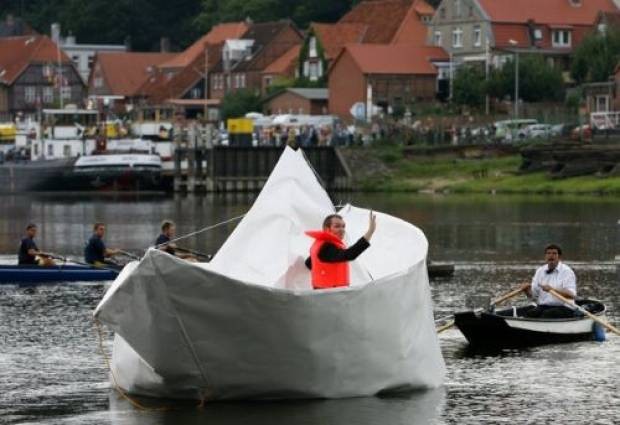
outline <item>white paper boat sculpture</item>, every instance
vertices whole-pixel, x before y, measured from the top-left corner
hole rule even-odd
[[[334,212],[334,207],[301,153],[287,147],[252,207],[209,264],[192,264],[157,250],[150,250],[140,262],[127,265],[105,295],[93,315],[116,333],[113,347],[112,370],[120,387],[132,394],[171,398],[202,399],[285,398],[335,398],[374,395],[381,392],[436,387],[443,383],[445,367],[435,330],[426,264],[428,243],[423,233],[411,224],[386,214],[377,213],[377,229],[367,250],[351,264],[351,287],[317,291],[312,290],[309,271],[303,265],[312,241],[303,231],[320,228],[325,216]],[[346,206],[340,210],[347,226],[347,244],[351,244],[366,232],[369,210]]]

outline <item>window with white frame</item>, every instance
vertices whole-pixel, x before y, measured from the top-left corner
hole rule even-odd
[[[310,58],[314,58],[318,57],[317,42],[316,37],[311,37],[309,41],[309,56]]]
[[[103,78],[99,76],[94,78],[94,87],[97,88],[102,88],[103,86]]]
[[[441,46],[442,42],[442,32],[439,30],[438,30],[434,32],[434,45],[437,46]]]
[[[246,86],[246,78],[245,74],[240,74],[239,79],[240,86],[241,88],[245,88]]]
[[[457,17],[461,17],[461,0],[454,0],[454,16]]]
[[[36,87],[34,86],[26,86],[25,89],[24,95],[24,99],[27,104],[31,104],[35,103],[36,99]]]
[[[71,86],[67,86],[69,85],[65,86],[62,86],[61,89],[61,95],[63,100],[70,100],[72,95]]]
[[[54,98],[53,87],[49,86],[43,88],[43,103],[45,104],[49,104],[53,103]]]
[[[49,157],[53,157],[54,155],[54,148],[52,143],[48,143],[50,144],[47,144],[47,156]]]
[[[463,32],[461,27],[458,27],[453,30],[452,35],[452,46],[455,48],[459,48],[463,46]]]
[[[568,30],[554,30],[552,36],[552,43],[554,47],[570,47],[571,43],[571,32]]]
[[[481,33],[481,29],[479,25],[475,25],[473,29],[473,46],[476,47],[480,47],[482,44]]]
[[[609,112],[609,109],[610,99],[608,95],[597,95],[596,97],[595,112]]]

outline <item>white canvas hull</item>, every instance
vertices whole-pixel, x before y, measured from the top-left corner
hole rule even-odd
[[[310,275],[303,262],[313,241],[303,231],[320,228],[324,216],[333,212],[333,205],[299,152],[287,149],[252,207],[209,264],[192,264],[157,250],[149,250],[140,263],[133,263],[123,270],[95,311],[95,316],[116,333],[113,355],[113,369],[119,385],[131,393],[163,397],[204,399],[291,398],[334,398],[374,395],[383,391],[437,387],[443,383],[445,367],[435,331],[426,263],[428,243],[422,232],[413,225],[385,214],[377,213],[377,230],[368,249],[350,265],[351,281],[349,287],[317,291],[312,289]],[[348,245],[363,234],[368,222],[369,211],[349,206],[340,211],[347,225]]]
[[[427,266],[424,261],[405,273],[376,281],[362,287],[324,292],[275,290],[268,287],[238,282],[156,251],[151,251],[130,276],[131,284],[123,284],[115,294],[117,308],[102,313],[100,318],[117,332],[113,355],[113,366],[120,385],[131,393],[161,397],[230,399],[245,398],[333,398],[374,395],[382,391],[437,387],[442,383],[444,363],[436,345],[424,343],[435,339],[434,330],[426,303],[429,296],[427,286],[413,284],[412,275]],[[122,326],[123,323],[134,323],[132,327]]]

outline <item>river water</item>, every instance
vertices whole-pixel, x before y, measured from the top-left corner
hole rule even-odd
[[[620,417],[620,337],[609,336],[605,343],[584,342],[494,353],[473,353],[460,333],[453,329],[441,334],[440,340],[447,367],[446,385],[436,390],[389,397],[323,401],[214,403],[201,410],[191,406],[176,406],[174,410],[141,412],[134,408],[111,391],[90,315],[108,286],[98,283],[23,287],[12,285],[0,285],[0,423],[67,424],[373,424],[554,423],[616,424]],[[563,246],[565,260],[576,270],[580,295],[603,300],[610,310],[609,319],[620,323],[620,277],[613,258],[620,253],[620,199],[604,197],[531,197],[346,194],[333,196],[335,202],[348,202],[393,214],[420,226],[430,241],[429,253],[432,260],[456,262],[455,276],[431,282],[436,318],[467,307],[477,298],[508,292],[516,283],[529,279],[541,261],[544,244],[555,242]],[[154,242],[161,219],[170,218],[177,222],[178,233],[183,234],[246,212],[254,199],[252,195],[202,196],[139,196],[30,195],[0,197],[0,255],[0,262],[11,262],[23,227],[31,220],[39,225],[38,246],[50,251],[79,256],[93,221],[103,221],[108,225],[107,244],[136,252]],[[184,246],[205,252],[214,253],[234,227],[234,222],[188,240]]]

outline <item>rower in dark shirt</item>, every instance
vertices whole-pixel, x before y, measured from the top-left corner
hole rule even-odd
[[[171,255],[176,256],[183,259],[194,262],[198,260],[192,255],[190,254],[185,254],[177,252],[179,248],[173,242],[169,242],[175,238],[176,230],[175,223],[169,220],[162,221],[161,233],[156,240],[155,245],[156,248],[166,252]]]
[[[41,252],[34,241],[34,237],[36,236],[37,228],[35,224],[29,223],[26,228],[26,236],[21,241],[18,256],[18,265],[31,265],[52,266],[56,264],[51,259]]]
[[[102,223],[95,223],[94,228],[94,232],[87,244],[84,250],[84,254],[85,262],[100,267],[107,264],[116,265],[107,262],[105,258],[113,256],[119,253],[119,250],[115,249],[108,249],[103,241],[103,237],[105,234],[105,225]]]

